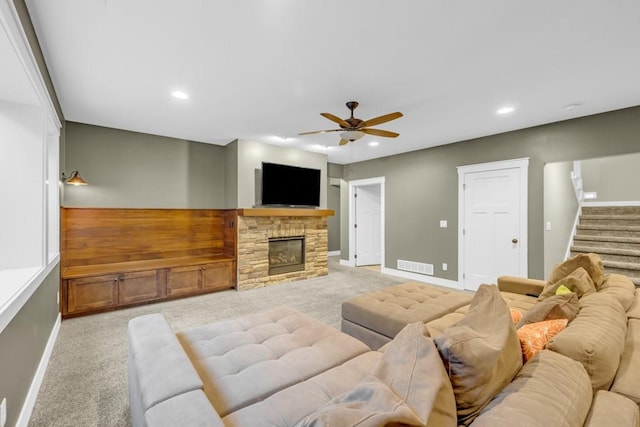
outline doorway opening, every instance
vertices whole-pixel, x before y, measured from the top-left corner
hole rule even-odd
[[[384,185],[385,181],[384,177],[377,177],[368,179],[349,181],[349,197],[350,201],[349,208],[349,266],[379,266],[384,269],[384,216],[385,196]]]

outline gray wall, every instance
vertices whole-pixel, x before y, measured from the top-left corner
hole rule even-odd
[[[71,122],[66,123],[66,173],[77,169],[90,186],[65,186],[64,206],[75,207],[181,208],[223,208],[225,204],[225,148],[214,145]]]
[[[238,141],[234,140],[225,147],[225,208],[230,209],[236,208],[238,205],[238,194],[237,190],[238,186]]]
[[[331,252],[340,251],[340,235],[341,199],[340,190],[343,172],[343,165],[328,163],[327,168],[328,181],[327,188],[327,208],[334,210],[334,216],[328,218],[328,250]]]
[[[386,250],[385,267],[395,268],[397,258],[435,264],[448,263],[448,272],[435,270],[435,276],[457,281],[458,260],[457,235],[457,166],[501,160],[530,157],[529,164],[528,259],[529,277],[543,278],[544,272],[543,189],[543,168],[545,163],[559,161],[598,157],[638,151],[638,139],[640,135],[640,107],[626,109],[482,138],[349,165],[344,168],[344,181],[382,176],[386,178],[386,207],[385,216]],[[349,254],[344,242],[348,240],[347,229],[342,227],[341,259],[349,259]],[[439,229],[439,219],[449,220],[448,229]],[[342,225],[346,223],[348,215],[347,209],[342,209]]]
[[[320,207],[324,209],[327,205],[327,155],[304,151],[293,148],[276,146],[247,140],[237,140],[237,196],[238,208],[252,208],[259,200],[260,195],[259,178],[256,171],[261,169],[262,161],[317,169],[321,170]]]
[[[15,425],[38,367],[59,312],[56,297],[59,287],[59,267],[56,266],[16,315],[5,328],[0,335],[0,399],[6,396],[8,426]]]
[[[597,192],[597,198],[586,202],[634,201],[640,201],[640,158],[640,153],[628,154],[630,155],[616,156],[584,160],[581,167],[583,180],[583,187],[585,192]],[[640,151],[640,142],[638,148]]]
[[[544,278],[548,276],[554,265],[564,260],[568,244],[570,239],[578,209],[578,204],[571,175],[573,168],[573,161],[548,163],[544,168],[544,220],[545,224],[544,239]],[[551,230],[546,230],[546,222],[550,222]]]

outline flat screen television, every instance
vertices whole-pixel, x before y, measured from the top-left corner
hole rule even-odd
[[[271,205],[295,207],[320,207],[320,170],[272,163],[262,162],[262,205]]]

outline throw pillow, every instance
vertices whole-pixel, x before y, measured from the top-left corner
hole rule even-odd
[[[497,287],[493,285],[481,285],[471,303],[469,310],[461,320],[453,326],[445,330],[442,335],[434,339],[451,382],[456,400],[459,425],[469,425],[481,410],[490,402],[492,398],[510,382],[522,366],[522,358],[519,341],[511,317],[510,312]]]
[[[401,425],[439,427],[455,427],[457,423],[455,400],[451,384],[440,359],[438,352],[423,323],[417,322],[408,325],[387,345],[381,360],[372,375],[364,380],[351,390],[326,403],[296,425],[299,426],[342,426],[375,427],[383,425]]]
[[[604,281],[604,268],[602,260],[599,255],[592,253],[587,253],[585,254],[578,254],[557,265],[553,268],[547,281],[551,284],[555,283],[567,276],[580,267],[584,268],[588,273],[598,290]]]
[[[569,323],[575,318],[579,310],[579,301],[576,293],[571,292],[564,295],[556,295],[537,302],[530,308],[516,325],[516,330],[527,324],[535,323],[547,320],[562,319],[566,319]]]
[[[510,313],[513,325],[514,324],[516,324],[522,320],[523,316],[522,312],[521,311],[517,309],[511,308],[510,311]]]
[[[567,319],[554,319],[530,324],[522,326],[517,332],[522,351],[523,361],[525,363],[533,357],[537,353],[545,348],[550,339],[565,328],[568,322]]]
[[[556,295],[556,291],[562,286],[563,286],[576,293],[578,298],[591,293],[596,292],[596,287],[589,274],[584,268],[579,267],[569,275],[561,279],[555,283],[549,283],[546,285],[537,300],[543,300],[549,297]]]

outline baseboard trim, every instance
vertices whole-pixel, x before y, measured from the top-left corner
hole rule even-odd
[[[16,424],[17,427],[27,427],[44,377],[61,325],[61,315],[59,312],[57,318],[52,330],[43,354],[28,392]]]
[[[430,276],[399,270],[383,267],[381,271],[383,274],[387,274],[404,278],[422,282],[459,290],[463,290],[462,284],[457,281]]]
[[[340,259],[340,265],[352,267],[355,267],[354,263],[353,263],[349,260]]]
[[[328,256],[340,256],[341,252],[342,251],[339,250],[335,251],[328,251]]]

